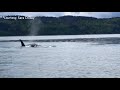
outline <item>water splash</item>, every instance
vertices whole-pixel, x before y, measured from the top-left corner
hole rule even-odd
[[[36,17],[34,20],[30,21],[31,26],[30,27],[30,34],[28,35],[33,36],[39,35],[38,34],[39,30],[41,29],[42,21],[40,19],[36,19]]]

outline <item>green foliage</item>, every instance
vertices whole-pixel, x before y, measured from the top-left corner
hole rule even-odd
[[[72,35],[89,34],[120,34],[120,18],[116,18],[100,19],[90,17],[74,16],[64,16],[60,17],[35,17],[35,19],[34,20],[26,19],[18,19],[14,20],[10,19],[9,20],[3,19],[1,17],[0,22],[0,36],[17,36],[26,35],[30,35],[31,31],[36,29],[37,27],[37,35]]]

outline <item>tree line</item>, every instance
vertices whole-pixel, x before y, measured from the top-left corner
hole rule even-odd
[[[68,16],[54,17],[50,17],[38,16],[33,19],[8,19],[0,18],[0,36],[21,36],[38,35],[73,35],[90,34],[120,34],[120,19],[119,17],[111,18],[102,18],[100,19],[91,17],[77,16]],[[7,16],[10,17],[18,17],[16,16]],[[26,16],[21,16],[24,17]]]

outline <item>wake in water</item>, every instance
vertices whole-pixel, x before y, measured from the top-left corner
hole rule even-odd
[[[40,47],[45,48],[56,47],[55,45],[51,45],[47,46],[37,45],[37,46],[33,48],[36,48]],[[30,45],[26,45],[25,47],[32,47]]]

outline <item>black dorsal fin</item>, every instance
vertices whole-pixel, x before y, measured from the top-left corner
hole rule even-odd
[[[25,46],[25,45],[21,39],[20,38],[21,46]]]

